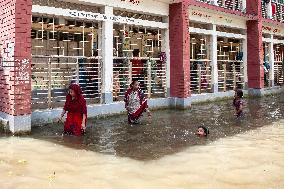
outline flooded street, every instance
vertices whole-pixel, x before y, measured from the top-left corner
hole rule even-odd
[[[110,117],[106,119],[100,119],[90,120],[88,124],[88,134],[82,138],[76,137],[61,136],[63,126],[54,124],[41,127],[34,127],[32,135],[27,137],[11,137],[3,135],[0,138],[0,188],[7,189],[53,188],[68,189],[91,189],[95,188],[106,189],[130,189],[159,188],[163,189],[182,188],[205,189],[280,189],[284,188],[284,95],[279,96],[271,96],[260,99],[246,99],[245,117],[241,119],[234,119],[231,101],[220,102],[203,105],[194,105],[192,109],[184,111],[164,110],[153,112],[153,120],[144,120],[140,125],[132,127],[127,125],[125,115]],[[210,134],[208,138],[199,138],[193,134],[199,125],[204,125],[210,129]]]

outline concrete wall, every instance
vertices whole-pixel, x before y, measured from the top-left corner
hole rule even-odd
[[[100,116],[106,116],[118,114],[126,114],[124,106],[124,102],[116,102],[116,103],[97,105],[88,105],[88,118],[92,118]],[[194,95],[188,98],[184,98],[191,104],[195,104],[219,100],[223,100],[234,97],[234,91],[230,91],[226,92],[210,93],[206,94]],[[32,112],[32,125],[36,125],[53,122],[57,120],[61,113],[62,109],[58,108],[59,109],[36,111]],[[181,108],[185,108],[185,106],[181,106],[181,103],[178,98],[171,97],[168,98],[149,99],[148,103],[151,110],[161,109],[176,108],[180,109]],[[284,87],[280,88],[281,87],[275,87],[273,88],[262,89],[262,95],[269,95],[279,93],[284,93]],[[244,90],[245,97],[248,95],[248,91]]]
[[[92,105],[88,105],[87,109],[89,118],[92,118],[100,116],[111,115],[117,114],[126,113],[125,106],[124,102],[114,102],[116,103],[104,104]],[[34,125],[46,123],[50,123],[56,121],[59,117],[62,111],[62,108],[56,108],[58,109],[42,110],[38,110],[33,112],[32,115],[32,125]],[[171,98],[160,98],[156,99],[149,99],[148,103],[150,108],[153,109],[167,108],[170,107]]]

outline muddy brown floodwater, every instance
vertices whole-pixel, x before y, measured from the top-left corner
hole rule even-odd
[[[40,127],[33,127],[32,135],[24,137],[14,137],[0,134],[0,188],[7,189],[17,188],[22,189],[29,188],[91,189],[95,188],[106,189],[142,189],[146,188],[165,189],[169,188],[224,189],[236,188],[249,189],[284,189],[284,95],[276,95],[258,99],[245,99],[245,118],[237,119],[233,116],[234,112],[231,101],[219,102],[201,105],[194,105],[192,109],[183,111],[171,110],[153,111],[153,117],[150,121],[146,119],[142,121],[141,125],[129,126],[125,115],[115,116],[104,119],[89,119],[87,133],[84,137],[61,136],[62,125],[51,124]],[[200,125],[207,126],[211,132],[208,138],[199,138],[193,134]]]

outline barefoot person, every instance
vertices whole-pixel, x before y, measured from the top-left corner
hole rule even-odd
[[[128,121],[130,124],[134,123],[138,123],[139,119],[142,115],[143,112],[148,112],[148,116],[151,116],[150,112],[148,109],[147,100],[143,92],[140,88],[140,85],[138,81],[137,80],[133,80],[131,84],[129,89],[126,91],[124,100],[125,102],[125,107],[128,113]]]
[[[67,118],[64,125],[64,133],[66,134],[80,136],[84,133],[86,127],[87,111],[86,101],[82,95],[82,92],[80,86],[76,84],[71,84],[69,87],[69,92],[66,98],[65,107],[64,105],[63,111],[61,115],[60,120],[62,120],[66,112],[68,112],[67,114]]]

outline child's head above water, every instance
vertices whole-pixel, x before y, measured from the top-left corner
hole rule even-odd
[[[209,132],[209,131],[206,127],[202,126],[199,126],[197,130],[197,133],[196,134],[200,136],[208,136]]]

